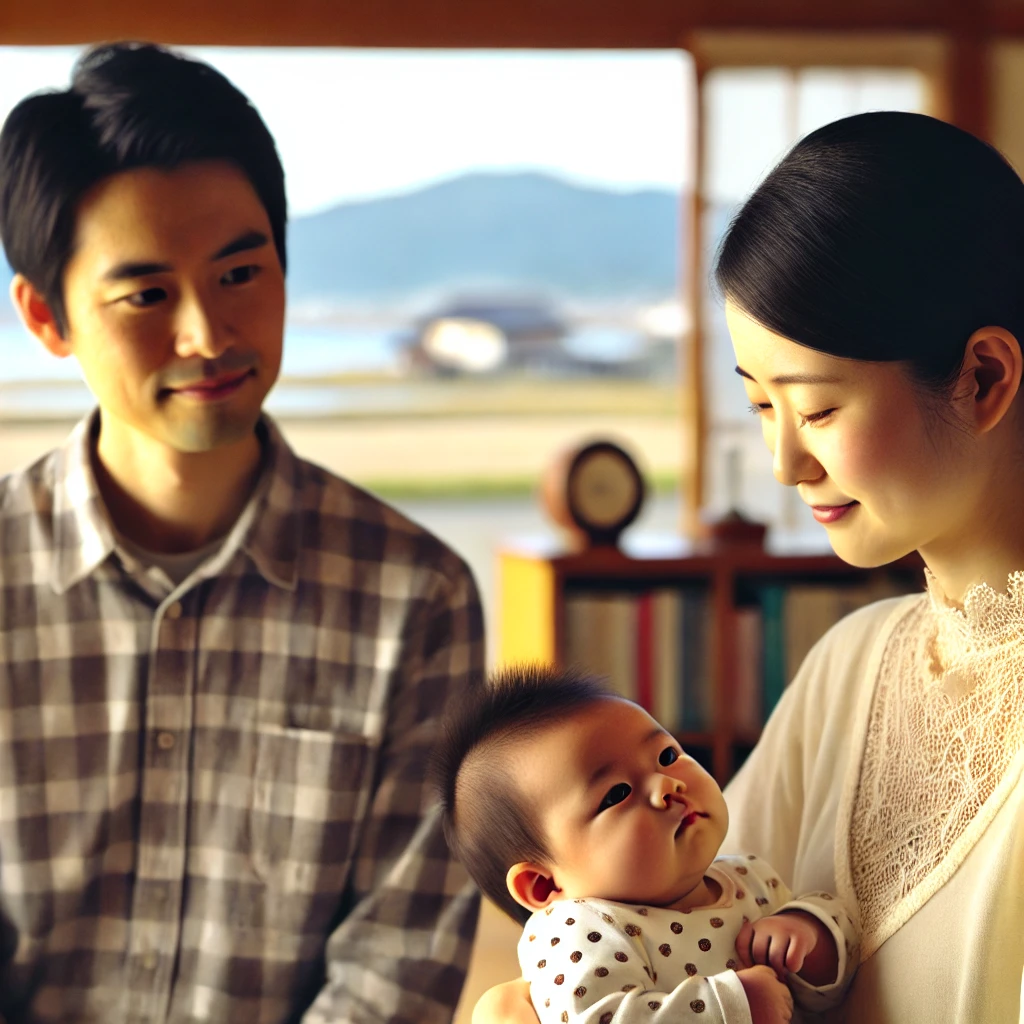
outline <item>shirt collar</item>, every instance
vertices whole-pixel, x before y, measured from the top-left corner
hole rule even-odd
[[[51,568],[51,587],[60,595],[89,575],[108,558],[115,548],[115,537],[94,474],[91,461],[92,438],[99,425],[98,410],[94,410],[76,425],[64,443],[57,449],[55,463],[53,522],[54,555]]]
[[[301,515],[302,463],[288,445],[276,424],[264,413],[258,426],[264,445],[264,468],[253,494],[221,549],[226,556],[240,548],[248,554],[269,583],[293,591],[297,585],[301,540]],[[54,591],[60,595],[94,572],[116,549],[115,533],[95,479],[91,459],[92,441],[99,424],[99,410],[94,410],[76,425],[65,442],[56,450],[53,519],[54,554],[50,582]]]

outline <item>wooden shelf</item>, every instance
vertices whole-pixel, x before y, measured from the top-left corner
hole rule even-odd
[[[754,603],[762,586],[825,583],[841,589],[868,583],[885,584],[898,593],[922,590],[921,561],[916,555],[873,569],[858,569],[830,554],[773,554],[758,547],[701,545],[678,539],[654,540],[647,537],[626,551],[608,547],[576,552],[563,551],[551,540],[526,540],[507,544],[499,553],[499,580],[500,662],[533,661],[562,665],[566,650],[566,600],[571,597],[606,592],[637,595],[657,589],[706,587],[711,627],[709,654],[709,729],[676,731],[682,745],[693,749],[724,785],[757,741],[759,732],[735,723],[737,680],[740,666],[737,661],[737,611]]]

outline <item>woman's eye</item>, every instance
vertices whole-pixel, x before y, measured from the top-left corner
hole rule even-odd
[[[631,793],[631,787],[625,783],[621,783],[612,787],[601,801],[598,810],[600,812],[608,808],[625,800]]]
[[[125,297],[128,304],[138,308],[142,308],[156,304],[162,301],[167,297],[167,293],[165,289],[158,287],[151,287]]]
[[[750,403],[749,408],[750,412],[758,416],[762,415],[772,408],[770,403]]]
[[[676,762],[679,758],[679,752],[673,747],[667,747],[660,753],[658,761],[661,766],[669,766]]]
[[[244,265],[232,269],[223,275],[222,282],[226,284],[240,284],[245,283],[253,279],[258,273],[260,268],[255,265]]]
[[[823,411],[800,416],[801,426],[809,423],[814,424],[820,423],[826,420],[835,412],[835,408],[830,408]]]

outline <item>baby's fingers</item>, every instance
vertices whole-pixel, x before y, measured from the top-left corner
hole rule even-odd
[[[769,934],[762,962],[767,963],[772,967],[780,981],[785,979],[787,971],[787,956],[790,944],[790,937],[786,934],[779,934],[773,935]]]
[[[785,956],[785,969],[793,973],[798,973],[803,968],[806,957],[809,951],[808,944],[799,936],[791,936]]]
[[[753,952],[754,928],[749,920],[745,920],[737,936],[735,943],[735,950],[743,968],[754,966]]]

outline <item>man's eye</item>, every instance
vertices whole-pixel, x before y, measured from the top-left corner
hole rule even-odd
[[[165,289],[158,287],[151,287],[126,297],[126,301],[132,306],[141,308],[157,304],[162,301],[167,297],[167,293]]]
[[[255,265],[245,265],[233,268],[224,274],[222,278],[222,283],[229,284],[238,284],[245,283],[253,279],[258,273],[260,268]]]
[[[625,800],[631,793],[631,787],[625,783],[619,783],[611,788],[605,796],[599,805],[598,812],[602,811]]]
[[[659,754],[659,764],[662,766],[668,766],[676,762],[679,758],[679,752],[673,747],[667,747]]]

